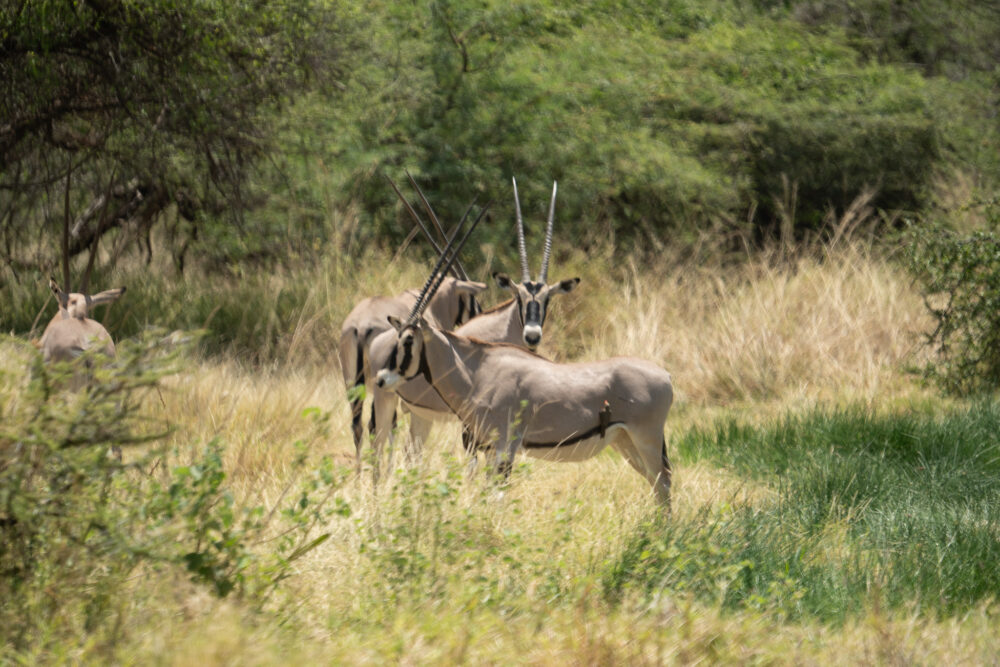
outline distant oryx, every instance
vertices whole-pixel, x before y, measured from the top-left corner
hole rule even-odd
[[[88,317],[90,308],[96,305],[116,301],[127,289],[122,287],[104,291],[94,295],[64,292],[51,277],[48,283],[57,300],[59,309],[47,325],[37,346],[42,350],[44,361],[70,361],[92,347],[101,347],[108,356],[115,356],[115,346],[109,334],[103,325]]]
[[[422,375],[452,412],[457,415],[478,446],[492,450],[495,470],[508,476],[515,454],[523,448],[530,456],[557,461],[579,461],[592,457],[610,443],[651,485],[660,501],[670,506],[671,468],[667,455],[664,428],[673,397],[671,374],[649,362],[633,358],[616,358],[597,362],[557,364],[514,345],[483,342],[438,329],[421,315],[434,290],[421,295],[406,321],[394,320],[395,348],[386,364],[377,370],[376,386],[391,390],[402,382]]]
[[[370,342],[378,335],[389,328],[388,317],[405,317],[418,303],[421,290],[408,290],[394,297],[373,297],[363,300],[353,308],[343,323],[338,351],[343,377],[348,389],[352,415],[352,428],[356,452],[356,460],[359,467],[364,436],[362,417],[364,396],[350,391],[359,385],[371,389],[375,377],[369,359]],[[452,329],[466,322],[482,311],[475,297],[487,288],[486,283],[470,281],[464,271],[459,269],[457,277],[442,277],[439,290],[423,304],[428,319],[443,329]],[[383,429],[390,429],[395,416],[392,412],[376,414],[373,408],[369,429],[374,434]],[[387,424],[379,424],[378,418],[386,418]]]
[[[488,342],[507,343],[534,348],[540,343],[551,296],[571,292],[579,282],[579,278],[566,279],[551,285],[546,283],[550,258],[557,186],[554,182],[550,202],[541,268],[537,281],[531,282],[528,265],[523,223],[516,182],[512,178],[515,202],[518,247],[523,281],[518,285],[503,274],[495,274],[498,284],[514,292],[514,298],[490,310],[484,312],[456,329],[456,333]],[[397,396],[410,414],[410,454],[419,453],[429,434],[434,421],[451,419],[455,415],[422,376],[418,376],[396,386],[392,393],[376,386],[373,392],[373,409],[377,423],[388,425],[395,410]],[[369,358],[373,368],[384,367],[395,348],[396,332],[391,328],[372,339],[369,351]],[[391,432],[389,427],[376,430],[376,449],[380,449]],[[463,433],[463,439],[466,446],[470,444],[468,433]]]

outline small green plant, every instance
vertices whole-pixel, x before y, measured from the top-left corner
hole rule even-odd
[[[927,307],[935,322],[935,328],[926,335],[926,342],[936,355],[922,370],[925,376],[937,382],[948,391],[961,395],[995,391],[1000,385],[1000,235],[995,231],[980,231],[966,236],[941,228],[913,226],[908,232],[907,257],[910,270],[920,282]],[[1000,221],[1000,206],[994,200],[987,211],[995,229]]]
[[[337,494],[348,474],[326,457],[316,461],[305,441],[299,442],[281,495],[273,501],[239,499],[228,483],[222,442],[212,441],[200,456],[167,451],[162,439],[172,430],[150,405],[158,406],[157,385],[163,377],[179,370],[194,338],[151,332],[136,340],[121,343],[115,360],[84,357],[73,364],[42,364],[38,353],[26,343],[12,339],[3,346],[24,356],[23,370],[7,371],[0,387],[0,600],[0,662],[50,635],[53,641],[103,630],[113,642],[127,608],[129,574],[143,565],[181,569],[220,598],[234,593],[258,609],[290,574],[294,563],[330,537],[319,529],[336,516],[348,516],[352,508]],[[79,362],[91,362],[88,385],[80,392],[66,388]],[[311,407],[302,416],[312,420],[317,439],[326,432],[329,415]],[[170,460],[178,463],[163,473]],[[124,450],[118,459],[111,450]],[[83,618],[83,628],[73,619]]]

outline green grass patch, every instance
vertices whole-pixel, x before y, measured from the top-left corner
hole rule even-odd
[[[686,592],[733,609],[756,608],[796,618],[809,617],[837,623],[874,606],[911,607],[936,615],[956,614],[1000,595],[1000,478],[1000,403],[984,401],[945,416],[917,413],[881,415],[861,407],[788,416],[759,428],[729,419],[707,429],[694,429],[680,437],[677,448],[683,460],[709,460],[774,489],[774,498],[758,505],[727,505],[683,519],[648,521],[637,529],[604,577],[605,591],[614,597],[635,588],[647,596]]]

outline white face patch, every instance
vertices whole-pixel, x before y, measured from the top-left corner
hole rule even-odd
[[[382,369],[377,373],[376,380],[376,385],[380,388],[388,390],[392,390],[397,385],[405,379],[399,374],[397,372],[386,369]]]
[[[528,347],[534,349],[541,342],[542,334],[542,327],[534,324],[529,324],[524,327],[523,332],[523,340]]]
[[[67,302],[66,310],[71,317],[82,319],[86,318],[88,313],[86,298],[85,295],[74,293],[69,295]]]

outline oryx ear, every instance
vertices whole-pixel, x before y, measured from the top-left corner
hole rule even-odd
[[[397,332],[401,331],[404,325],[403,322],[396,317],[391,315],[387,316],[387,320],[390,324]]]
[[[504,289],[513,289],[514,285],[510,278],[505,273],[499,272],[494,272],[492,275],[498,286]]]
[[[68,300],[68,294],[64,292],[51,276],[49,279],[49,286],[56,298],[59,304],[62,308],[66,308]]]
[[[455,285],[458,291],[475,295],[484,291],[487,287],[486,283],[471,281],[456,281]]]
[[[578,277],[571,279],[566,279],[559,282],[555,290],[560,293],[568,293],[572,291],[579,283],[581,279]]]
[[[113,302],[123,295],[127,288],[123,286],[123,287],[107,290],[94,295],[87,297],[88,305],[93,305]]]

